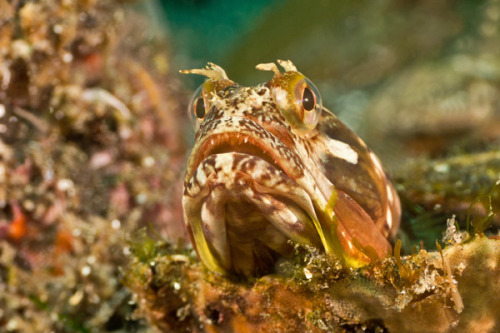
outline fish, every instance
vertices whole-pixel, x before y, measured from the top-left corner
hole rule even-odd
[[[259,64],[255,68],[274,73],[270,81],[249,87],[241,86],[229,78],[223,68],[211,62],[203,69],[182,70],[181,73],[203,75],[207,79],[195,92],[188,109],[196,130],[194,146],[188,159],[182,201],[185,223],[194,248],[200,260],[209,270],[223,275],[256,276],[272,273],[280,259],[290,257],[295,244],[303,244],[317,248],[338,259],[347,267],[358,267],[390,255],[392,251],[391,241],[399,228],[401,213],[399,197],[380,161],[361,139],[330,111],[323,106],[320,93],[311,80],[302,74],[290,60],[278,60],[281,70],[276,63]]]

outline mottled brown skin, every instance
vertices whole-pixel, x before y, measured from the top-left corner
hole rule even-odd
[[[315,89],[290,62],[279,62],[287,70],[280,74],[275,64],[263,64],[258,68],[276,72],[272,81],[252,87],[241,87],[229,79],[221,68],[212,64],[207,69],[184,71],[208,76],[199,99],[195,98],[193,108],[198,108],[199,127],[194,147],[188,162],[183,200],[185,220],[197,253],[209,269],[223,274],[230,273],[245,275],[261,274],[271,271],[277,257],[289,255],[291,248],[289,239],[321,248],[351,265],[357,265],[369,262],[370,258],[386,256],[392,250],[389,240],[397,231],[400,215],[399,200],[379,161],[363,142],[334,115],[322,107],[319,94],[315,93],[313,113],[307,113],[311,107],[304,99],[304,89]]]

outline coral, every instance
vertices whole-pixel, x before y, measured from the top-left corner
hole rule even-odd
[[[183,156],[182,129],[174,120],[186,121],[182,105],[179,101],[178,84],[168,73],[169,51],[165,42],[160,42],[144,19],[120,1],[109,0],[99,1],[0,1],[0,332],[70,332],[147,331],[143,323],[130,317],[134,307],[130,291],[122,285],[120,267],[127,262],[127,235],[141,225],[152,224],[164,235],[183,237],[180,203],[180,176]]]

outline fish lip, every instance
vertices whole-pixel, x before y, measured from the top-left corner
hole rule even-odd
[[[228,132],[224,133],[212,135],[206,138],[200,146],[194,164],[194,168],[197,168],[203,160],[212,155],[223,153],[232,153],[230,152],[246,154],[261,158],[278,169],[284,171],[282,166],[277,162],[275,154],[271,149],[267,149],[264,143],[255,139],[256,138],[249,135],[236,132]]]
[[[185,183],[189,182],[195,171],[202,161],[211,155],[230,152],[241,153],[247,154],[261,158],[286,174],[291,178],[295,179],[303,173],[304,167],[301,165],[297,168],[300,159],[293,150],[292,150],[276,136],[258,123],[250,119],[243,117],[231,117],[232,120],[242,121],[249,126],[238,126],[231,129],[208,135],[200,140],[195,146],[188,161]],[[220,121],[225,121],[223,117]]]

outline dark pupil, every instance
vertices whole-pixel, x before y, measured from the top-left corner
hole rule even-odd
[[[199,97],[196,102],[195,111],[195,113],[198,118],[204,118],[205,114],[205,108],[203,98]]]
[[[307,111],[310,111],[314,109],[315,105],[315,100],[313,92],[307,87],[304,90],[302,100],[302,104],[303,108]]]

